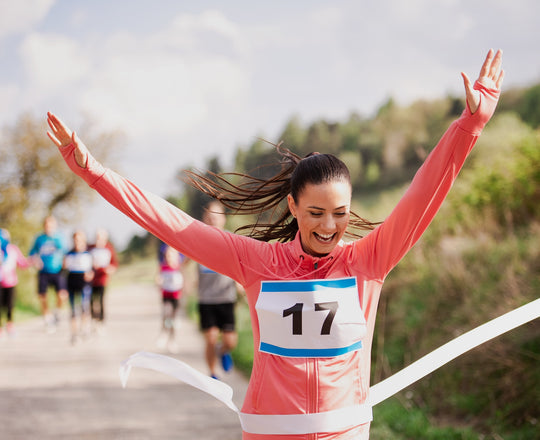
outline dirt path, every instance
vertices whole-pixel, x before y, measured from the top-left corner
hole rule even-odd
[[[137,368],[133,369],[126,389],[121,388],[118,373],[119,363],[131,354],[142,350],[156,352],[155,342],[159,327],[160,305],[152,286],[138,284],[112,288],[108,291],[108,315],[105,335],[96,334],[74,346],[70,345],[68,323],[64,318],[55,334],[46,334],[40,318],[17,325],[16,338],[0,340],[0,438],[4,440],[21,439],[170,439],[237,440],[242,437],[238,417],[222,403],[197,390],[159,373]],[[206,374],[206,367],[202,356],[203,342],[195,324],[182,316],[180,330],[180,352],[172,356],[187,363]],[[248,382],[235,370],[231,374],[221,373],[222,379],[234,388],[234,402],[240,407]]]

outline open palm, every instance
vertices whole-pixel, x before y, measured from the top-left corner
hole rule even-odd
[[[75,160],[80,167],[85,168],[88,154],[88,151],[86,147],[75,134],[57,117],[48,111],[47,116],[48,116],[47,120],[50,130],[46,132],[49,137],[55,144],[59,148],[64,148],[71,144],[75,145]]]
[[[496,53],[491,49],[490,49],[483,64],[477,81],[486,87],[489,88],[500,90],[504,76],[504,70],[501,69],[502,61],[502,51],[499,49]],[[472,113],[473,113],[477,110],[480,103],[480,93],[474,89],[473,84],[465,73],[461,72],[464,82],[467,102]]]

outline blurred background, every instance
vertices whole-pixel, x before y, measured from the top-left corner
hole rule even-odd
[[[506,75],[500,104],[443,208],[424,237],[388,279],[383,291],[373,351],[373,382],[378,381],[463,332],[537,297],[540,291],[540,52],[539,3],[533,0],[502,1],[426,0],[253,2],[204,0],[195,2],[162,1],[0,0],[0,227],[9,229],[13,239],[26,253],[46,214],[54,213],[66,235],[82,226],[92,237],[94,229],[105,226],[125,263],[156,258],[157,241],[103,202],[69,172],[45,133],[46,111],[54,112],[76,131],[100,161],[142,186],[195,214],[201,200],[181,182],[181,169],[248,172],[274,158],[273,148],[259,138],[284,143],[299,155],[315,151],[335,153],[348,163],[353,179],[355,212],[375,222],[385,219],[427,154],[465,106],[461,72],[474,79],[489,48],[503,48]],[[538,438],[540,390],[540,327],[534,322],[484,346],[435,373],[377,411],[373,438],[482,438],[505,439]],[[23,275],[17,309],[37,313],[33,283],[26,289]],[[248,322],[235,359],[249,375],[251,357]],[[230,218],[230,230],[246,222],[244,218]],[[450,427],[446,431],[428,433],[440,426]]]

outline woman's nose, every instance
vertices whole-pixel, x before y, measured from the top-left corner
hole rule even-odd
[[[322,227],[324,231],[331,232],[333,232],[335,228],[335,221],[332,216],[328,215],[329,216],[324,216],[321,223],[321,227]]]

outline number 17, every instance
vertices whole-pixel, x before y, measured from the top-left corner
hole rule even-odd
[[[315,303],[315,311],[329,311],[323,323],[320,335],[329,335],[330,333],[331,326],[338,308],[338,302],[332,301],[334,302]],[[302,319],[303,303],[298,303],[287,309],[283,310],[283,318],[292,315],[292,331],[293,335],[302,335]]]

